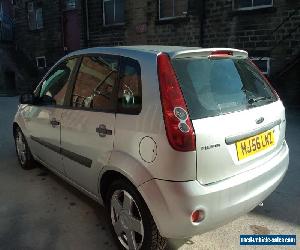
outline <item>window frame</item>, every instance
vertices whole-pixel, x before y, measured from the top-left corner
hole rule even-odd
[[[235,10],[253,10],[265,8],[269,8],[274,6],[274,0],[270,0],[272,1],[272,3],[268,5],[264,5],[254,6],[253,4],[254,0],[252,0],[252,5],[251,7],[247,7],[237,8],[235,6],[237,1],[240,1],[238,0],[233,0],[232,3],[232,9]]]
[[[39,2],[39,6],[38,7],[36,2],[32,0],[32,1],[27,2],[26,6],[27,18],[28,27],[30,31],[35,31],[42,30],[44,27],[44,23],[43,8]],[[29,17],[30,17],[29,13],[32,13],[34,17],[34,25],[30,26]],[[42,20],[41,23],[39,23],[37,22],[38,18],[38,9],[41,13]],[[29,6],[32,5],[32,11],[29,11]]]
[[[36,60],[36,64],[38,69],[43,69],[47,68],[47,64],[46,57],[44,56],[40,56],[35,58]],[[43,59],[45,63],[45,66],[44,67],[40,67],[39,64],[39,60],[42,59]]]
[[[39,7],[35,8],[35,16],[36,30],[40,30],[44,28],[44,20],[43,13],[43,9],[42,7]],[[40,12],[41,18],[41,23],[38,22],[38,12]]]
[[[76,58],[77,60],[76,64],[70,76],[69,85],[67,89],[64,104],[59,106],[40,103],[34,104],[37,106],[44,106],[63,109],[79,110],[91,112],[99,112],[116,114],[139,115],[142,110],[142,105],[143,101],[141,103],[139,110],[135,109],[128,110],[130,109],[123,110],[118,108],[118,94],[120,87],[120,76],[122,61],[127,58],[128,58],[137,62],[139,66],[140,70],[140,74],[142,74],[141,65],[138,60],[131,57],[119,55],[100,53],[87,53],[89,54],[76,55],[65,58],[59,61],[51,67],[51,68],[42,79],[39,83],[34,92],[34,96],[38,99],[40,94],[42,84],[49,75],[52,74],[54,69],[62,63],[69,60]],[[114,87],[113,94],[112,98],[113,106],[112,110],[100,109],[92,109],[81,107],[72,107],[72,98],[75,87],[76,81],[80,68],[83,58],[85,57],[102,56],[100,55],[112,56],[118,59],[118,72],[115,86]],[[140,76],[139,82],[140,92],[142,100],[143,100],[142,92],[142,77]]]
[[[259,69],[264,75],[269,75],[270,73],[270,57],[251,57],[250,59]],[[256,65],[255,61],[260,61],[258,60],[265,61],[266,61],[267,65],[267,70],[266,72],[261,69]]]
[[[74,6],[70,6],[66,4],[68,3],[64,0],[63,1],[63,5],[62,3],[63,7],[62,10],[65,11],[70,11],[78,9],[78,4],[77,0],[74,0]]]
[[[116,26],[120,26],[125,25],[125,8],[124,8],[123,12],[124,10],[124,21],[122,22],[115,22],[116,16],[116,7],[115,0],[103,0],[102,3],[102,9],[103,25],[105,27]],[[106,23],[105,12],[105,2],[109,2],[107,1],[113,1],[114,7],[114,22],[109,24]],[[125,5],[125,0],[123,0],[124,2]]]
[[[51,67],[51,68],[45,75],[39,83],[33,93],[37,101],[37,106],[44,106],[58,108],[69,108],[70,106],[70,99],[72,95],[71,94],[72,87],[74,83],[75,77],[77,74],[78,68],[80,64],[81,60],[81,56],[72,56],[70,57],[69,57],[59,61]],[[40,93],[42,89],[42,86],[45,80],[52,74],[55,69],[63,63],[73,59],[77,59],[76,63],[70,75],[68,86],[64,100],[64,104],[62,105],[53,105],[41,103],[38,101],[40,98]]]
[[[158,0],[158,13],[159,21],[170,20],[177,19],[186,18],[188,14],[188,5],[187,7],[186,14],[181,15],[177,15],[176,17],[175,12],[175,1],[177,0],[173,0],[173,16],[167,17],[161,17],[161,1],[163,0]],[[186,0],[187,2],[187,6],[188,4],[188,0]]]

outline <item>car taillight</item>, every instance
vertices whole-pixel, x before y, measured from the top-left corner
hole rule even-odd
[[[220,50],[216,51],[211,52],[210,56],[209,54],[209,58],[226,58],[231,57],[233,56],[233,52],[231,51]]]
[[[175,150],[185,152],[189,151],[193,151],[196,149],[195,134],[193,126],[189,116],[186,104],[178,81],[174,70],[169,57],[167,54],[162,53],[159,54],[157,59],[158,69],[158,74],[160,90],[161,100],[164,119],[166,132],[167,137],[170,144]]]

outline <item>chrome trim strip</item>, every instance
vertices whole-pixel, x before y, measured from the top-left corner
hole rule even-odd
[[[280,119],[277,120],[268,124],[264,126],[251,131],[246,133],[235,135],[229,136],[225,138],[225,142],[228,146],[229,145],[241,140],[254,136],[258,134],[266,131],[271,129],[276,126],[281,124],[282,120]]]

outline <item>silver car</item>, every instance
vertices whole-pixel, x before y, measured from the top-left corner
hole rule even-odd
[[[221,48],[204,49],[198,48],[161,46],[136,46],[132,47],[94,48],[73,52],[61,59],[46,75],[33,93],[21,95],[20,105],[13,124],[13,130],[19,162],[24,169],[32,168],[34,161],[38,161],[84,193],[106,207],[113,234],[120,247],[127,249],[165,249],[167,238],[183,238],[203,233],[220,226],[250,211],[270,195],[279,184],[287,171],[289,160],[289,150],[285,138],[286,122],[284,106],[266,78],[249,59],[247,52],[235,49]]]

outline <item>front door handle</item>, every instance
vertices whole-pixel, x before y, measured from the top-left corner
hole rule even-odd
[[[54,118],[51,120],[50,119],[50,123],[53,128],[54,128],[60,125],[60,122],[58,121]]]
[[[107,125],[101,124],[97,129],[96,127],[96,132],[98,133],[100,137],[106,137],[106,135],[112,135],[112,130],[107,129],[106,126]]]

